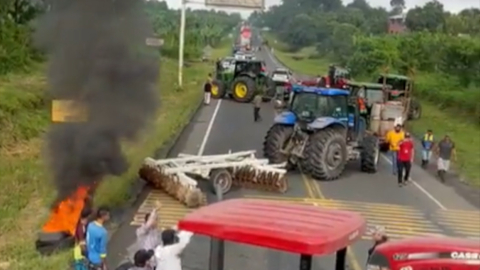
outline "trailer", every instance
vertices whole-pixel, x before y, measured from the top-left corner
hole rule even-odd
[[[254,156],[256,151],[252,150],[218,155],[208,155],[202,156],[186,154],[180,154],[175,158],[160,159],[146,158],[139,172],[140,178],[157,188],[163,190],[167,193],[186,205],[191,208],[199,207],[207,204],[206,195],[198,186],[197,179],[209,180],[212,192],[216,192],[216,186],[219,186],[221,194],[226,194],[231,190],[232,186],[285,193],[288,188],[288,184],[286,176],[287,170],[285,169],[286,163],[282,164],[269,164],[268,159],[259,159]]]

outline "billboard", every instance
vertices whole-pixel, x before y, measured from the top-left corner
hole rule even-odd
[[[255,9],[259,9],[263,10],[265,7],[265,0],[205,0],[205,2],[206,6],[217,7],[223,7],[238,8]]]

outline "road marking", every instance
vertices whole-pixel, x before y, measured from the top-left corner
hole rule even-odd
[[[433,216],[437,221],[441,225],[451,230],[460,233],[463,237],[474,238],[480,238],[480,214],[476,211],[454,211],[443,210],[436,212]]]
[[[301,173],[301,176],[303,179],[307,188],[307,192],[308,192],[312,201],[312,204],[318,207],[323,207],[318,204],[319,203],[314,202],[319,198],[323,201],[328,201],[322,192],[318,183],[305,175],[305,174]],[[351,248],[352,247],[347,247],[347,255],[348,259],[352,265],[353,270],[361,270],[362,268],[359,262]]]
[[[222,101],[222,99],[218,99],[215,109],[209,123],[205,134],[199,149],[197,155],[201,156],[202,154],[203,156],[204,151],[210,135],[217,115],[221,105]]]
[[[428,220],[424,213],[410,206],[404,206],[392,204],[381,204],[351,201],[347,201],[313,198],[301,198],[293,197],[252,195],[247,198],[253,198],[280,201],[293,203],[315,205],[327,209],[343,210],[357,212],[364,216],[367,221],[368,228],[378,225],[384,225],[390,238],[395,239],[418,236],[441,235],[445,234],[444,230],[435,223],[434,220]],[[472,223],[477,221],[472,216],[476,213],[474,211],[463,214],[471,219],[459,217],[456,224],[451,224],[451,230],[456,234],[462,234],[466,236],[473,237],[477,236],[470,225],[470,223],[476,224],[480,224],[480,222]],[[447,216],[451,219],[455,218],[456,211],[450,210],[439,210],[434,214],[443,214],[445,223]],[[372,240],[367,232],[362,238],[366,240]],[[457,223],[459,225],[457,230],[456,228]]]
[[[152,212],[152,210],[156,208],[156,201],[160,202],[162,205],[158,213],[159,223],[159,227],[163,227],[163,228],[175,226],[178,222],[181,219],[187,214],[193,210],[188,208],[169,195],[164,192],[160,190],[152,190],[147,196],[144,201],[138,209],[135,214],[132,221],[130,223],[131,226],[139,226],[143,224],[145,219],[145,215]]]
[[[422,192],[430,199],[439,207],[443,210],[447,210],[447,208],[438,200],[429,192],[424,188],[417,182],[412,179],[411,178],[412,183]],[[390,165],[392,165],[392,161],[389,159],[383,154],[382,153],[382,158],[387,161]]]

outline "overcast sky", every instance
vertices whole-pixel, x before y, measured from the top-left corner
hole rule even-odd
[[[453,12],[457,12],[463,9],[473,7],[480,8],[480,0],[439,0],[444,4],[445,9]],[[366,0],[373,6],[379,6],[388,7],[390,0]],[[418,5],[423,5],[430,0],[406,0],[407,7],[410,8],[414,7]],[[169,7],[176,8],[180,7],[181,0],[165,0],[168,4]],[[282,0],[265,0],[268,6],[274,5],[278,5]],[[204,6],[197,4],[189,4],[189,7],[197,9],[200,8],[204,8]],[[249,12],[243,10],[242,15],[248,14]],[[348,3],[354,0],[341,0]],[[226,11],[235,11],[231,9],[226,9]],[[194,0],[194,2],[202,2],[200,1]],[[240,11],[242,10],[235,10]]]

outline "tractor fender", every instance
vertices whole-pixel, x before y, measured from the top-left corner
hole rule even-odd
[[[297,119],[296,115],[292,112],[286,111],[288,112],[283,112],[275,117],[274,119],[274,123],[276,124],[289,125],[295,125]]]
[[[346,123],[347,119],[341,119],[330,117],[319,117],[312,122],[307,125],[308,128],[313,130],[324,129],[328,127],[330,127],[334,125],[339,126],[343,128],[347,128],[347,127]]]

